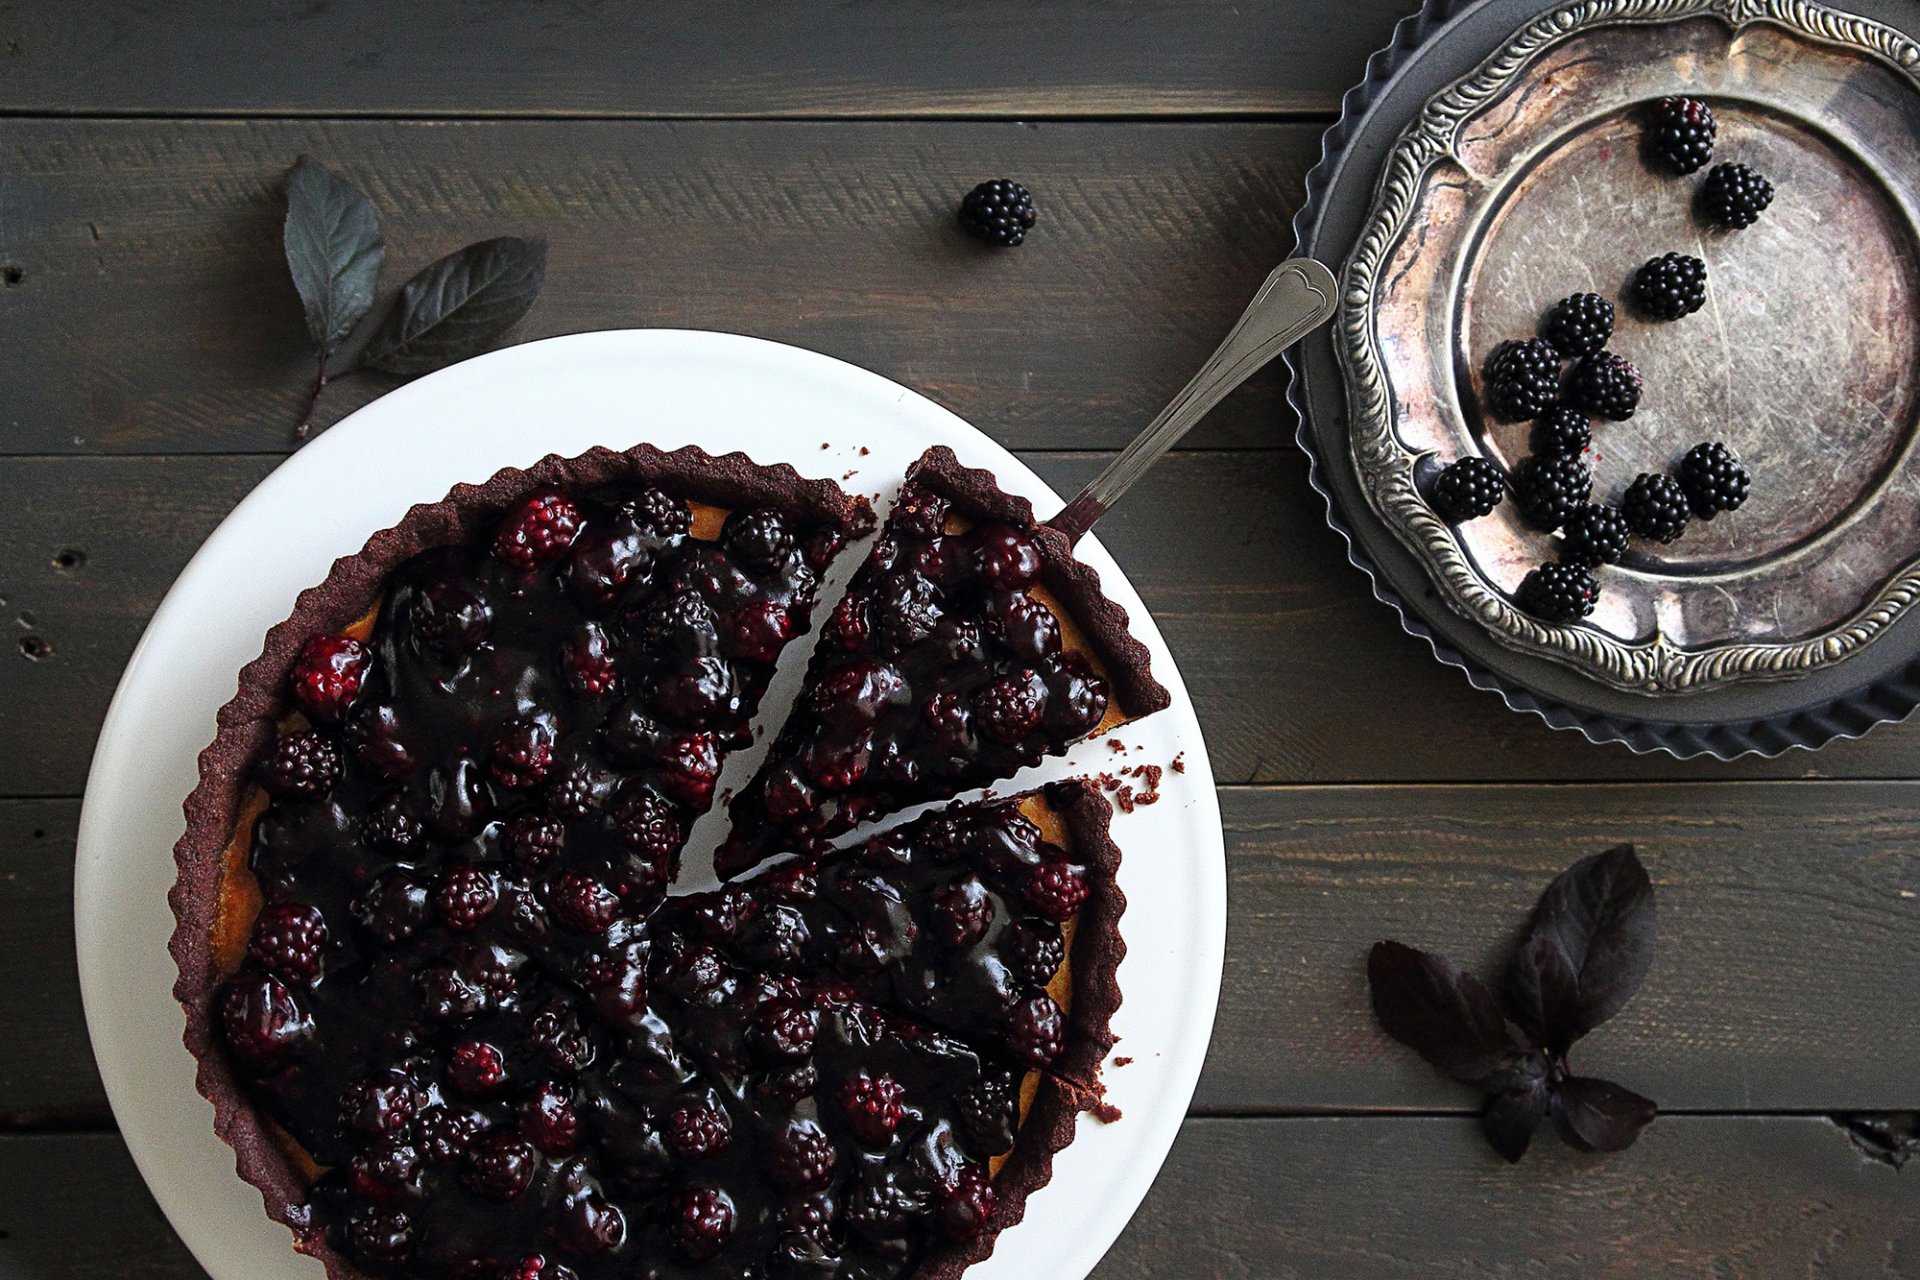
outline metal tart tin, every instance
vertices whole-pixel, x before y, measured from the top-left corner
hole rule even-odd
[[[1920,700],[1920,629],[1910,607],[1920,593],[1916,376],[1920,369],[1920,176],[1910,159],[1920,141],[1920,47],[1899,27],[1917,16],[1903,0],[1856,0],[1852,14],[1790,0],[1429,1],[1373,59],[1327,139],[1296,226],[1302,250],[1338,268],[1345,293],[1337,325],[1289,354],[1302,445],[1354,561],[1440,658],[1549,723],[1641,750],[1724,757],[1817,746],[1908,714]],[[1644,368],[1649,393],[1631,422],[1595,424],[1595,499],[1613,499],[1638,470],[1662,470],[1699,439],[1727,440],[1757,475],[1748,505],[1602,572],[1602,609],[1577,627],[1547,627],[1510,607],[1510,590],[1553,546],[1509,511],[1453,529],[1432,516],[1420,486],[1443,461],[1475,451],[1511,464],[1526,452],[1526,424],[1497,423],[1480,409],[1485,355],[1503,338],[1529,336],[1547,305],[1579,289],[1623,299],[1634,266],[1669,249],[1709,262],[1710,307],[1675,324],[1649,324],[1624,305],[1614,346]],[[1709,231],[1689,209],[1702,172],[1682,179],[1652,172],[1638,156],[1639,104],[1672,92],[1707,97],[1721,122],[1714,162],[1741,160],[1771,175],[1780,194],[1758,224],[1739,232]]]

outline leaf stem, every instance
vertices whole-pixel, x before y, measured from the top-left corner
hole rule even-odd
[[[320,396],[333,379],[326,371],[326,357],[324,353],[318,357],[316,376],[310,391],[304,414],[294,433],[295,441],[303,441],[308,439]]]

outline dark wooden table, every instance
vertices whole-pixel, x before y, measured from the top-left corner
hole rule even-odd
[[[11,643],[0,666],[0,1277],[200,1277],[127,1160],[88,1051],[72,958],[71,857],[87,762],[106,702],[147,616],[199,541],[288,450],[309,368],[278,244],[281,174],[303,152],[353,174],[384,210],[392,280],[468,239],[519,231],[551,239],[551,275],[525,336],[649,324],[739,330],[826,351],[915,386],[1009,444],[1061,490],[1077,486],[1181,384],[1292,241],[1287,227],[1337,101],[1409,0],[1184,0],[706,5],[56,2],[0,0],[0,593]],[[1686,764],[1596,748],[1503,709],[1401,632],[1323,524],[1273,370],[1232,397],[1100,530],[1155,612],[1194,693],[1222,786],[1233,900],[1226,982],[1210,1064],[1172,1160],[1098,1276],[1920,1276],[1920,1163],[1900,1173],[1857,1134],[1859,1115],[1920,1110],[1920,722],[1784,760]],[[1658,883],[1665,938],[1649,984],[1627,1012],[1581,1047],[1583,1064],[1658,1099],[1665,1114],[1626,1155],[1580,1157],[1549,1138],[1517,1169],[1501,1164],[1479,1139],[1470,1097],[1382,1038],[1367,1012],[1362,957],[1388,935],[1489,965],[1545,880],[1573,858],[1624,838],[1637,841]],[[1036,190],[1043,219],[1024,249],[975,253],[950,226],[954,202],[974,181],[1005,174]],[[358,379],[329,393],[328,422],[391,385]]]

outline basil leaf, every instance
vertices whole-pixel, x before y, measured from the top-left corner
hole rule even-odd
[[[1478,1083],[1515,1067],[1531,1048],[1519,1028],[1508,1019],[1495,995],[1481,982],[1443,957],[1387,940],[1372,947],[1368,964],[1374,1009],[1381,1026],[1391,1036],[1412,1048],[1442,1072],[1467,1083]]]
[[[1483,1132],[1498,1154],[1511,1163],[1517,1163],[1526,1152],[1537,1129],[1548,1113],[1552,1093],[1544,1080],[1538,1080],[1496,1096],[1482,1116]]]
[[[308,157],[301,156],[287,177],[287,209],[283,237],[287,263],[303,306],[307,327],[323,363],[370,311],[384,251],[376,212],[370,201],[353,184]]]
[[[1545,939],[1562,953],[1577,976],[1577,995],[1565,1028],[1568,1040],[1577,1039],[1616,1014],[1638,990],[1650,966],[1658,929],[1651,880],[1630,845],[1626,845],[1583,859],[1554,880],[1543,893],[1528,931],[1528,940]]]
[[[503,237],[470,245],[426,267],[405,285],[397,305],[369,343],[359,362],[365,366],[406,377],[429,372],[487,350],[530,310],[544,282],[547,247],[545,241]]]
[[[1654,1119],[1658,1109],[1651,1100],[1613,1083],[1593,1078],[1571,1077],[1560,1083],[1557,1093],[1561,1116],[1567,1127],[1580,1142],[1597,1152],[1617,1152],[1631,1145],[1644,1127]]]

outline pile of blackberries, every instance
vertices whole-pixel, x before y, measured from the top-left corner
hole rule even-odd
[[[1728,446],[1715,440],[1698,444],[1684,454],[1671,473],[1642,473],[1631,482],[1617,505],[1591,501],[1593,480],[1585,455],[1593,439],[1593,420],[1623,421],[1633,416],[1646,385],[1635,365],[1607,349],[1616,321],[1615,304],[1596,293],[1575,293],[1550,308],[1536,337],[1502,343],[1491,355],[1485,373],[1487,409],[1500,420],[1533,422],[1530,454],[1508,474],[1486,457],[1463,457],[1440,470],[1429,490],[1429,501],[1442,518],[1454,523],[1486,515],[1510,492],[1523,521],[1543,533],[1557,533],[1558,558],[1528,572],[1514,596],[1520,608],[1551,623],[1569,623],[1591,614],[1600,594],[1595,568],[1622,560],[1633,537],[1668,545],[1681,536],[1691,519],[1707,520],[1743,505],[1752,479]],[[1717,127],[1710,106],[1695,99],[1669,98],[1654,104],[1644,141],[1651,161],[1680,175],[1694,172],[1711,160]],[[1651,321],[1675,321],[1700,310],[1707,300],[1707,265],[1696,257],[1666,252],[1637,269],[1628,291],[1636,313]],[[1772,184],[1744,164],[1722,164],[1710,170],[1696,197],[1696,209],[1708,222],[1735,230],[1752,224],[1773,200]]]

